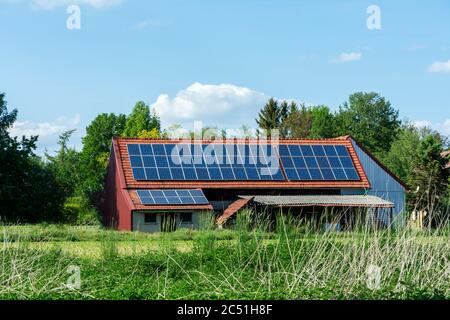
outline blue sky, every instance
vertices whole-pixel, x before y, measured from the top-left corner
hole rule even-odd
[[[450,2],[445,0],[425,1],[276,1],[253,0],[229,1],[53,0],[0,0],[0,91],[6,92],[9,107],[19,108],[19,119],[12,133],[17,134],[41,134],[40,150],[46,147],[53,152],[57,136],[64,130],[78,128],[72,143],[79,147],[85,126],[100,112],[129,113],[136,100],[143,100],[157,110],[165,126],[174,123],[182,123],[188,127],[194,119],[225,128],[251,124],[261,105],[270,96],[327,105],[334,110],[355,91],[376,91],[386,97],[400,112],[401,118],[429,125],[449,136],[450,129]],[[81,12],[81,30],[70,30],[66,27],[67,7],[71,4],[79,5]],[[371,30],[366,27],[368,5],[378,5],[381,15],[381,30]]]

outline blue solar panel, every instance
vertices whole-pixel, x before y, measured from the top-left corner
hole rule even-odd
[[[308,170],[304,169],[297,169],[297,173],[298,173],[299,180],[312,180],[312,179],[311,175]]]
[[[130,156],[130,162],[132,167],[143,167],[142,161],[142,157],[140,156]]]
[[[135,155],[136,155],[140,156],[141,154],[140,149],[138,144],[128,144],[128,153],[130,156]]]
[[[151,156],[142,156],[142,160],[144,168],[145,167],[156,167],[155,157]],[[132,165],[133,167],[133,164]]]
[[[318,144],[308,145],[282,144],[276,147],[270,145],[254,144],[177,144],[170,143],[166,144],[127,144],[134,180],[155,180],[184,181],[189,180],[214,181],[282,181],[286,179],[293,181],[313,180],[328,181],[354,181],[360,179],[346,146],[340,145],[322,145]],[[280,162],[284,170],[284,176],[279,164]]]
[[[137,180],[146,180],[146,177],[145,172],[143,168],[133,168],[132,171],[133,171],[133,175],[136,181]]]
[[[325,152],[322,145],[313,145],[312,148],[315,156],[319,157],[320,156],[325,156]]]
[[[141,153],[142,155],[146,155],[150,156],[153,155],[152,145],[148,144],[141,144],[140,147]]]
[[[334,167],[333,172],[336,178],[336,180],[347,180],[347,177],[345,173],[344,169],[341,169],[335,168]]]
[[[325,145],[324,147],[325,153],[328,157],[337,156],[337,152],[336,151],[335,146],[331,145]]]
[[[163,144],[152,144],[153,152],[155,156],[165,156],[165,149]]]
[[[343,167],[346,168],[353,168],[353,162],[350,157],[340,157],[340,162],[341,162]]]
[[[359,176],[355,169],[351,168],[347,168],[346,167],[345,172],[347,176],[348,180],[359,180]]]
[[[298,175],[298,171],[294,168],[286,168],[284,169],[287,177],[289,177],[289,180],[300,180],[299,176]]]
[[[172,177],[170,169],[167,167],[168,168],[162,167],[158,168],[158,169],[160,180],[172,180]]]
[[[337,152],[338,156],[347,156],[348,158],[349,154],[348,151],[346,147],[341,145],[336,145],[335,148]]]
[[[336,179],[334,175],[332,170],[331,169],[321,168],[321,172],[324,180],[334,180]]]
[[[311,180],[326,181],[350,181],[361,180],[355,168],[352,160],[346,147],[342,145],[290,145],[279,145],[279,151],[280,159],[284,169],[287,179],[293,181]]]
[[[307,145],[301,145],[300,148],[301,152],[304,157],[310,156],[314,156],[311,146]]]
[[[311,175],[311,180],[324,180],[322,175],[320,169],[316,169],[312,168],[314,169],[309,169],[310,177]],[[287,178],[290,180],[292,179]]]
[[[315,157],[306,157],[304,158],[307,166],[307,168],[317,168],[318,166],[318,165],[317,161]]]
[[[194,168],[183,168],[184,175],[186,180],[198,180],[196,172]]]
[[[158,171],[156,168],[147,168],[145,169],[146,179],[149,180],[159,180],[159,176]]]
[[[167,180],[171,181],[196,180],[206,181],[217,180],[239,181],[254,180],[252,181],[270,180],[281,181],[285,180],[276,155],[271,145],[255,144],[251,145],[245,144],[169,144],[127,144],[134,180]]]
[[[172,205],[197,205],[210,204],[201,190],[192,189],[186,190],[178,190],[174,189],[172,190],[137,190],[137,193],[143,205],[161,205],[165,204]]]

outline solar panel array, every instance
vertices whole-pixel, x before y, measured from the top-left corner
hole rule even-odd
[[[136,190],[142,204],[145,205],[199,205],[210,204],[201,190],[194,189],[188,190],[189,189],[171,190]]]
[[[246,180],[254,181],[269,180],[276,180],[283,181],[284,177],[279,167],[278,159],[271,145],[225,144],[127,144],[128,152],[135,180],[202,180],[206,181],[215,180],[241,181]]]
[[[355,167],[346,147],[342,145],[288,145],[279,145],[279,154],[287,179],[291,181],[318,180],[332,181],[336,180],[345,181],[356,181],[360,179]]]
[[[325,145],[281,144],[276,147],[269,145],[257,144],[127,144],[134,180],[164,180],[195,181],[199,180],[208,181],[286,181],[280,166],[281,162],[287,180],[292,181],[359,181],[360,179],[346,146],[342,145]]]

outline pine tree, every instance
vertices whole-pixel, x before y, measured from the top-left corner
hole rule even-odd
[[[280,104],[280,138],[286,138],[288,135],[288,129],[286,125],[286,122],[289,117],[290,113],[290,107],[289,103],[285,100]]]
[[[299,109],[296,105],[291,104],[289,116],[284,121],[283,127],[286,132],[287,137],[292,138],[307,138],[311,132],[312,120],[312,114],[310,108],[309,110],[303,103]]]
[[[271,136],[271,129],[280,129],[281,122],[282,118],[282,111],[278,103],[278,101],[273,98],[270,98],[263,108],[259,113],[258,118],[255,120],[261,130],[265,132],[268,138],[272,137]]]

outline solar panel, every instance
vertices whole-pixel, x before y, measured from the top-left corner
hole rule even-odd
[[[284,181],[284,177],[279,165],[278,158],[271,145],[253,144],[171,144],[127,144],[134,180],[199,180],[206,181],[217,180],[242,181],[251,180],[255,181],[268,180]]]
[[[281,181],[285,180],[280,164],[282,165],[286,178],[291,181],[356,181],[360,179],[346,145],[323,145],[317,144],[311,145],[281,144],[277,147],[267,144],[212,144],[168,143],[166,144],[127,144],[134,180],[201,181]]]
[[[335,180],[348,181],[361,180],[356,170],[346,147],[342,145],[299,145],[283,144],[279,146],[279,154],[287,179],[292,181],[315,180],[333,181]]]
[[[174,189],[170,190],[136,190],[142,204],[145,205],[199,205],[210,204],[201,190],[193,189]]]

